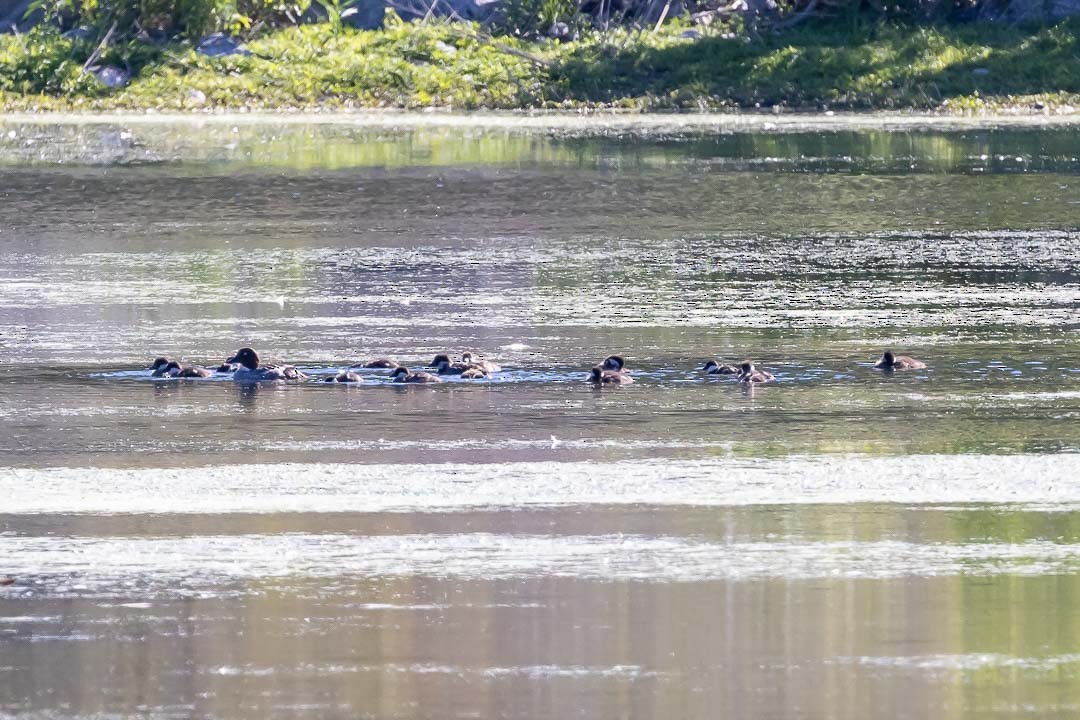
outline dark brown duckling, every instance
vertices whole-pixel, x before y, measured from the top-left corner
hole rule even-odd
[[[744,383],[764,383],[774,381],[775,377],[770,373],[757,369],[751,361],[744,361],[740,366],[741,371],[739,375],[739,380]]]
[[[610,384],[621,385],[632,384],[635,380],[627,373],[615,370],[605,369],[603,365],[598,365],[592,368],[589,378],[589,382],[599,385],[606,385]]]
[[[391,373],[392,381],[396,383],[441,383],[442,379],[435,375],[423,371],[413,372],[408,368],[399,366]]]
[[[457,362],[451,362],[446,355],[440,355],[438,360],[434,367],[439,375],[462,375],[467,372],[474,371],[485,372],[482,366],[473,363]]]
[[[927,365],[923,362],[908,356],[898,356],[890,351],[884,351],[882,358],[873,367],[889,371],[900,370],[926,369]]]
[[[238,368],[240,364],[224,362],[216,368],[215,372],[221,374],[234,373]]]
[[[178,361],[169,361],[166,365],[158,367],[151,375],[155,377],[186,378],[201,378],[210,377],[213,373],[207,369],[199,366],[195,366],[183,367]]]
[[[308,376],[291,365],[261,365],[257,353],[251,348],[242,348],[232,357],[227,359],[225,363],[238,363],[239,367],[233,374],[234,381],[242,383],[251,383],[306,380]]]
[[[488,377],[488,374],[484,370],[474,366],[463,371],[460,376],[463,379],[484,379]]]
[[[600,366],[602,369],[620,372],[626,372],[624,359],[620,356],[616,355],[610,355],[601,362]]]
[[[379,358],[366,363],[357,364],[350,366],[350,369],[356,369],[360,368],[365,369],[395,369],[399,367],[398,363],[392,360],[385,358]]]
[[[165,357],[157,357],[147,369],[150,370],[153,377],[162,377],[165,373],[165,367],[169,365],[170,360]]]
[[[340,372],[336,375],[331,377],[325,378],[323,382],[332,383],[363,383],[363,378],[359,375],[357,373],[345,370]]]
[[[721,364],[714,360],[709,360],[702,369],[708,374],[720,374],[725,375],[740,374],[740,369],[735,366],[727,364]]]
[[[502,368],[498,364],[480,357],[474,357],[471,352],[464,352],[462,355],[462,362],[468,365],[479,367],[485,373],[501,372]]]

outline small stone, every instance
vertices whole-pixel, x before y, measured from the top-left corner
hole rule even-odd
[[[187,91],[186,101],[188,105],[197,107],[205,105],[207,98],[204,92],[200,90],[192,88]]]
[[[123,69],[112,66],[105,66],[92,69],[91,70],[97,80],[107,87],[112,88],[119,88],[127,85],[130,80],[130,75]]]
[[[251,51],[246,48],[241,42],[220,32],[216,32],[203,38],[199,43],[196,49],[198,53],[211,57],[216,57],[234,55],[252,55]]]
[[[683,31],[680,35],[680,38],[685,39],[693,40],[700,39],[702,36],[700,32],[692,29],[688,29]]]

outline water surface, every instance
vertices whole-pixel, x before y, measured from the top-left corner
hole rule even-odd
[[[0,715],[16,717],[248,717],[499,718],[634,717],[888,718],[1076,717],[1080,692],[1080,271],[1080,131],[1068,128],[794,132],[541,133],[512,128],[380,128],[296,123],[43,125],[16,119],[0,124],[0,573],[16,582],[0,591]],[[349,387],[317,382],[351,363],[386,355],[420,368],[439,352],[477,351],[505,366],[488,380],[402,388],[378,370]],[[151,379],[145,368],[157,354],[213,366],[244,344],[312,374],[310,384],[246,388],[225,377],[196,381]],[[699,370],[708,358],[756,360],[779,380],[754,390]],[[626,357],[637,383],[598,391],[583,381],[589,367],[613,351]],[[885,347],[926,359],[928,370],[885,375],[871,366]]]

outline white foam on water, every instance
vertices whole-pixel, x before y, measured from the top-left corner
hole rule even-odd
[[[346,512],[440,512],[490,508],[518,508],[592,505],[725,506],[825,503],[886,503],[919,504],[983,503],[1034,504],[1064,508],[1080,505],[1080,454],[1020,455],[917,455],[907,456],[821,455],[763,459],[658,460],[417,464],[287,464],[225,465],[191,468],[118,469],[97,468],[0,469],[0,514],[82,513],[86,514]]]
[[[82,595],[115,591],[165,594],[258,592],[276,585],[315,580],[322,592],[341,584],[352,586],[357,578],[424,577],[488,580],[559,577],[606,581],[674,582],[835,579],[847,580],[917,577],[1072,574],[1080,570],[1080,545],[1039,540],[1023,542],[919,543],[891,540],[869,541],[804,541],[792,540],[728,542],[679,537],[610,534],[557,536],[478,533],[369,536],[300,533],[275,535],[258,534],[179,537],[87,537],[33,536],[0,538],[0,554],[8,571],[33,592],[61,595]]]

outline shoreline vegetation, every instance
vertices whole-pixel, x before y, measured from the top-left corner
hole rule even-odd
[[[195,42],[181,38],[158,42],[134,39],[112,43],[91,34],[80,36],[43,23],[26,32],[0,35],[0,110],[6,113],[145,111],[174,113],[402,110],[501,111],[757,111],[761,113],[880,111],[914,111],[955,115],[1006,113],[1054,117],[1072,115],[1080,105],[1080,22],[1076,18],[1034,27],[988,23],[941,24],[850,23],[810,20],[789,28],[755,32],[675,21],[658,28],[589,30],[572,39],[492,35],[479,23],[402,21],[389,10],[383,29],[361,30],[325,22],[266,30],[244,43],[241,52],[213,56],[198,52]],[[88,68],[92,62],[123,74],[121,84]]]

